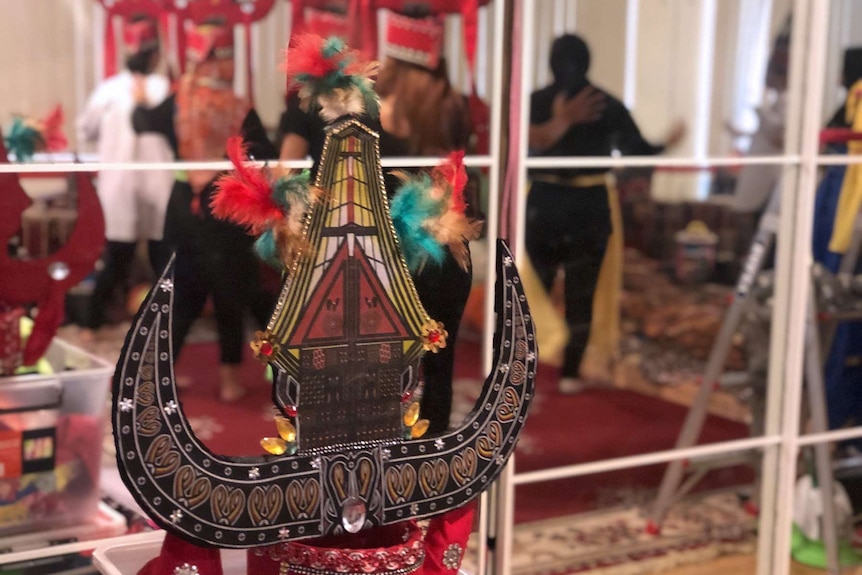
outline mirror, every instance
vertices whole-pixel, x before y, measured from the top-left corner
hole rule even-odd
[[[123,27],[119,17],[109,24],[102,4],[90,0],[73,0],[54,5],[50,14],[44,6],[15,6],[4,12],[2,47],[17,56],[2,63],[6,76],[17,80],[4,86],[0,122],[4,129],[16,113],[29,118],[41,118],[60,104],[64,113],[63,127],[70,144],[66,150],[37,153],[32,162],[49,164],[58,161],[143,161],[136,156],[100,158],[96,142],[79,142],[77,124],[105,78],[106,60],[113,62],[117,70],[123,70]],[[224,402],[217,328],[213,303],[200,300],[204,318],[193,324],[176,367],[186,410],[198,437],[213,450],[233,456],[261,452],[260,439],[275,432],[270,386],[264,367],[252,358],[247,346],[254,333],[234,333],[242,345],[242,363],[229,377],[242,383],[248,391],[239,401]],[[153,225],[134,220],[145,215],[122,208],[114,211],[130,218],[115,228],[110,214],[108,239],[114,244],[96,271],[66,297],[67,321],[56,338],[71,342],[104,359],[109,366],[115,364],[131,318],[146,295],[160,266],[150,251]],[[275,140],[285,103],[285,78],[279,70],[290,27],[291,4],[278,0],[266,16],[251,26],[252,89],[254,106],[269,137]],[[16,257],[41,258],[63,244],[70,217],[75,217],[74,201],[59,202],[68,188],[64,173],[56,177],[37,179],[23,175],[19,179],[34,205],[13,240]],[[471,106],[487,101],[493,71],[489,56],[494,41],[492,26],[494,3],[481,2],[478,20],[475,72],[471,70],[464,51],[462,18],[456,14],[444,17],[445,40],[440,51],[447,60],[448,80]],[[481,370],[483,303],[468,292],[483,285],[487,256],[484,241],[473,243],[475,277],[467,278],[464,296],[471,295],[456,351],[458,358],[458,379],[455,418],[462,414],[477,379],[485,378]],[[137,507],[113,467],[112,441],[106,440],[101,486],[107,497],[128,511]],[[161,192],[160,199],[166,204],[176,175],[173,171],[104,171],[96,173],[96,188],[104,193],[111,177],[146,176]],[[117,264],[126,265],[125,279],[109,287],[101,311],[105,323],[101,328],[89,330],[92,297],[101,276],[117,273]],[[236,92],[245,97],[249,92],[245,29],[238,25],[234,35]],[[471,168],[470,200],[479,215],[488,212],[488,169]],[[168,47],[156,70],[167,75],[178,71],[175,36],[169,35]],[[279,275],[252,268],[246,276],[261,274],[261,288],[271,296],[280,290]],[[378,28],[382,43],[388,15],[385,10],[379,13]],[[238,268],[239,257],[218,263],[222,270]],[[223,153],[213,152],[197,159],[222,161]],[[140,191],[127,183],[138,178],[118,182],[116,189]],[[122,534],[124,530],[98,533],[105,537]],[[170,157],[148,157],[146,161],[168,161]],[[136,528],[148,529],[146,521],[136,520]],[[106,44],[108,27],[113,33],[113,43]],[[115,48],[112,59],[107,44]],[[103,207],[107,213],[113,207],[107,203]],[[305,15],[311,21],[311,7]],[[268,317],[269,309],[259,315]]]
[[[787,29],[790,2],[589,2],[543,3],[534,15],[530,150],[528,177],[524,242],[534,274],[521,264],[537,325],[541,359],[534,419],[526,430],[515,466],[519,474],[555,467],[760,435],[764,432],[769,326],[750,307],[722,343],[718,335],[731,307],[759,221],[781,173],[781,165],[739,165],[733,160],[745,156],[772,158],[783,152],[784,92],[789,71]],[[553,489],[542,483],[518,486],[518,501],[541,500],[544,493],[573,493],[547,512],[556,516],[638,505],[647,518],[664,515],[678,496],[722,489],[756,496],[757,454],[735,456],[676,468],[690,483],[666,479],[667,464],[559,480]],[[728,348],[719,369],[705,379],[717,381],[700,395],[710,353],[724,343]],[[551,167],[555,156],[580,156],[581,164],[556,168]],[[761,309],[768,305],[767,286],[749,286]],[[621,156],[622,167],[609,170],[589,162]],[[654,156],[662,166],[639,166],[636,156]],[[685,436],[680,438],[686,416],[701,409]],[[706,168],[698,164],[715,157],[723,164]],[[559,44],[552,43],[566,32],[578,35]],[[663,477],[671,486],[660,496]],[[567,88],[574,97],[556,97]],[[767,252],[762,264],[774,266]]]

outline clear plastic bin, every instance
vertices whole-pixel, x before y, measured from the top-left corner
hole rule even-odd
[[[113,368],[111,364],[63,341],[55,338],[44,356],[55,373],[0,377],[0,395],[9,406],[19,405],[20,410],[34,408],[30,418],[18,417],[19,423],[5,426],[7,455],[15,450],[14,427],[30,427],[28,435],[18,439],[23,457],[42,457],[41,466],[36,469],[23,465],[18,469],[7,470],[0,479],[0,537],[18,533],[83,524],[96,514],[100,498],[99,480],[105,427],[104,418]],[[60,402],[49,410],[44,401],[34,399],[34,389],[49,390],[59,384]],[[44,465],[46,453],[51,461]],[[34,440],[32,430],[39,428]],[[6,415],[7,422],[16,418]]]
[[[115,544],[97,548],[93,555],[93,564],[102,575],[136,575],[141,568],[151,559],[159,555],[164,537],[164,531],[156,531],[151,533],[130,536],[117,539]],[[246,575],[246,552],[242,550],[222,550],[221,553],[224,575]]]
[[[103,575],[137,575],[138,571],[151,559],[157,557],[160,551],[164,535],[163,530],[150,533],[130,536],[117,539],[116,543],[97,548],[93,555],[93,565]],[[246,550],[221,550],[221,556],[224,575],[255,575],[246,573]],[[461,569],[457,575],[469,575],[471,574]]]

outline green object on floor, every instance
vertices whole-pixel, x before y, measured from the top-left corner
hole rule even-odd
[[[822,541],[809,539],[794,523],[792,532],[791,549],[791,555],[794,560],[805,565],[826,570],[827,565],[824,545]],[[847,541],[839,541],[839,563],[845,566],[862,564],[862,555]]]

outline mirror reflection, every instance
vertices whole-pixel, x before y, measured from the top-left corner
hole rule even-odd
[[[539,393],[517,452],[517,473],[764,434],[773,258],[766,248],[756,264],[765,271],[743,281],[751,303],[722,334],[745,274],[746,260],[784,169],[770,160],[784,153],[792,21],[790,0],[691,2],[581,0],[536,2],[531,61],[524,63],[530,90],[529,158],[560,159],[559,167],[529,167],[522,269],[540,339]],[[72,0],[53,6],[63,17],[47,17],[45,6],[9,5],[0,45],[21,57],[5,64],[19,80],[0,87],[1,121],[12,161],[156,162],[225,159],[227,137],[241,129],[255,136],[246,142],[255,159],[310,159],[316,169],[323,149],[323,122],[306,111],[278,68],[297,16],[290,2],[260,2],[249,26],[206,16],[162,19],[146,14],[108,16],[104,3]],[[207,215],[214,171],[103,170],[87,175],[104,211],[106,245],[97,268],[68,292],[61,336],[106,361],[88,368],[112,371],[130,320],[173,251],[188,255],[176,281],[183,315],[174,331],[177,383],[196,435],[213,451],[230,455],[258,453],[261,438],[273,431],[270,375],[245,346],[255,330],[265,328],[279,289],[280,275],[256,261],[251,237]],[[414,34],[426,41],[421,51],[400,46],[398,34],[427,14],[381,11],[361,21],[351,16],[347,2],[309,2],[301,15],[306,31],[338,34],[380,59],[381,151],[386,157],[441,156],[458,149],[487,155],[494,3],[480,8],[474,61],[469,60],[462,17],[452,13]],[[695,541],[709,529],[709,549],[753,554],[757,510],[759,454],[747,453],[678,467],[656,465],[518,486],[516,523],[547,522],[551,540],[588,541],[578,557],[553,557],[547,569],[583,567],[608,548],[608,526],[624,520],[628,538],[648,525],[695,519],[685,541]],[[470,228],[472,270],[466,272],[455,259],[437,275],[426,269],[415,275],[423,301],[449,331],[450,347],[425,365],[426,377],[440,377],[439,397],[422,408],[432,433],[464,419],[481,389],[486,267],[491,242]],[[63,176],[16,178],[32,202],[6,244],[19,261],[47,261],[65,244],[80,215],[80,179]],[[851,23],[858,7],[847,0],[832,15],[823,125],[846,128],[846,90],[855,52],[844,51],[862,43]],[[826,375],[828,425],[833,428],[858,423],[853,390]],[[133,529],[147,529],[108,455],[101,489],[135,520]],[[488,170],[470,169],[466,195],[469,218],[488,218]],[[516,532],[516,565],[528,573],[534,530]],[[660,165],[596,166],[588,158],[648,156]],[[571,515],[596,512],[595,521],[572,528]],[[82,363],[60,353],[55,372]],[[838,341],[852,341],[843,328],[831,335]],[[669,159],[695,159],[684,167],[667,164]],[[454,299],[464,313],[446,316]],[[709,157],[723,160],[718,166],[700,167]],[[736,163],[737,158],[761,158],[765,163]],[[840,176],[827,168],[823,182]]]
[[[764,250],[752,250],[759,222],[780,184],[781,164],[734,164],[734,157],[770,159],[783,152],[791,25],[790,3],[761,2],[683,3],[641,3],[633,16],[630,3],[612,7],[579,2],[564,27],[552,9],[536,13],[528,160],[543,162],[528,171],[524,242],[529,261],[520,263],[537,324],[543,367],[539,373],[539,432],[528,428],[517,467],[519,472],[760,435],[764,433],[771,288],[765,278],[743,277],[750,250],[758,256],[748,266],[771,269],[773,234]],[[660,527],[674,503],[689,493],[734,489],[756,507],[758,457],[732,456],[684,466],[680,463],[559,480],[564,491],[578,495],[547,511],[552,514],[639,505],[647,522]],[[658,167],[608,168],[593,164],[599,158],[655,156]],[[519,486],[518,494],[528,500],[541,499],[545,484]],[[723,165],[700,168],[695,160],[723,158]],[[672,158],[694,158],[693,166],[666,165]],[[756,302],[742,307],[740,292]]]

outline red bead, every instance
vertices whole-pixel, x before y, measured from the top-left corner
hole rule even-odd
[[[263,355],[267,356],[271,356],[273,353],[273,347],[271,343],[265,341],[261,344],[260,349],[260,353]]]
[[[401,396],[401,403],[406,403],[410,400],[412,396],[412,392],[407,391],[409,392],[404,392]]]
[[[429,342],[433,343],[437,343],[439,341],[440,337],[440,332],[437,330],[431,330],[428,334],[428,338]]]
[[[296,406],[292,405],[287,405],[284,410],[287,416],[292,418],[296,416],[297,414],[297,410]]]

